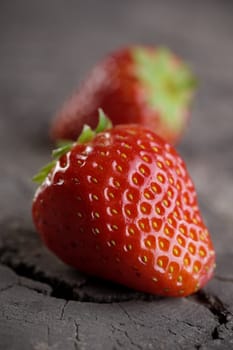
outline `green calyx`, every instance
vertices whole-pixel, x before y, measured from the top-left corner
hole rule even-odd
[[[183,113],[188,107],[192,99],[197,83],[197,82],[189,67],[182,62],[177,60],[174,55],[167,48],[159,48],[154,51],[136,46],[132,51],[133,58],[135,63],[135,74],[145,87],[147,92],[147,103],[152,109],[156,110],[167,125],[172,129],[177,131],[182,127],[183,119]]]
[[[54,160],[44,166],[40,170],[37,174],[33,176],[32,180],[37,183],[40,184],[44,181],[50,171],[52,170],[56,163],[56,160]]]
[[[108,129],[111,129],[112,127],[112,123],[109,118],[105,115],[104,111],[100,108],[98,110],[99,116],[99,120],[97,126],[95,130],[95,134],[101,133],[102,132]]]
[[[99,120],[96,129],[92,130],[88,125],[84,125],[81,133],[78,138],[75,142],[68,140],[62,140],[58,142],[58,148],[52,151],[52,156],[53,160],[40,169],[40,171],[31,179],[35,182],[39,184],[43,183],[47,176],[54,167],[58,159],[59,159],[65,154],[69,152],[74,145],[79,144],[84,144],[89,142],[98,134],[112,127],[112,123],[105,114],[102,109],[98,109],[99,116]]]

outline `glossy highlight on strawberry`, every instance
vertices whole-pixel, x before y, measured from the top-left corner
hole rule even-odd
[[[191,70],[182,59],[166,48],[160,47],[149,47],[137,45],[117,50],[107,55],[98,63],[94,67],[83,82],[78,90],[66,102],[54,119],[51,128],[51,136],[53,140],[66,139],[75,140],[81,131],[84,122],[94,128],[98,120],[97,108],[101,107],[112,121],[113,125],[133,123],[137,123],[150,129],[170,143],[176,144],[181,137],[186,127],[196,86],[196,81]]]
[[[63,261],[83,272],[117,282],[140,291],[167,296],[186,296],[203,287],[212,276],[215,264],[215,253],[208,230],[204,223],[199,210],[194,186],[183,161],[172,146],[149,130],[133,125],[120,125],[110,129],[89,132],[89,137],[81,139],[68,147],[64,152],[60,150],[59,155],[48,171],[48,175],[43,173],[42,183],[35,194],[32,211],[35,225],[45,244]]]

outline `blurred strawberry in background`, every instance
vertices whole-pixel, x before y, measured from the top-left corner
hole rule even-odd
[[[185,130],[196,85],[196,80],[190,69],[182,60],[169,50],[165,48],[161,48],[137,46],[131,46],[114,52],[108,55],[93,68],[78,90],[66,102],[54,119],[51,128],[51,136],[54,141],[65,139],[75,140],[81,131],[83,124],[88,124],[93,128],[98,120],[98,108],[102,108],[114,124],[138,123],[152,130],[169,142],[173,144],[177,143]]]

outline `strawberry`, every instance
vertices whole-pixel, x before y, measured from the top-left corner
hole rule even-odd
[[[140,291],[169,296],[187,296],[205,285],[212,275],[215,264],[215,253],[210,236],[199,211],[194,186],[183,161],[172,146],[151,131],[135,124],[120,125],[104,130],[108,123],[101,111],[100,122],[95,131],[86,126],[77,141],[66,145],[54,152],[55,159],[33,179],[41,183],[34,197],[32,212],[35,225],[45,244],[63,261],[83,272],[117,282]]]
[[[96,125],[98,117],[97,109],[101,107],[109,117],[114,125],[129,123],[138,123],[152,130],[169,142],[174,143],[178,142],[186,126],[195,85],[195,80],[189,68],[174,54],[167,49],[138,46],[131,46],[108,55],[100,63],[95,66],[80,88],[65,104],[52,123],[51,135],[54,140],[65,139],[75,140],[81,131],[83,124],[88,123],[92,128]]]

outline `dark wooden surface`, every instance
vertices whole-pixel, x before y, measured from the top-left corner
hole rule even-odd
[[[133,349],[233,349],[233,144],[233,1],[190,1],[186,0],[154,1],[129,0],[125,1],[83,1],[47,0],[35,1],[29,0],[13,1],[1,0],[0,5],[0,208],[0,350],[29,350]],[[160,44],[168,46],[190,62],[200,81],[198,93],[187,133],[178,148],[185,159],[196,186],[203,214],[212,234],[217,253],[217,268],[215,277],[202,291],[188,298],[172,299],[153,297],[82,275],[61,263],[43,247],[33,227],[30,211],[32,198],[35,188],[31,181],[31,177],[39,167],[47,161],[51,146],[48,136],[48,128],[52,115],[85,75],[89,68],[107,52],[129,43]]]

